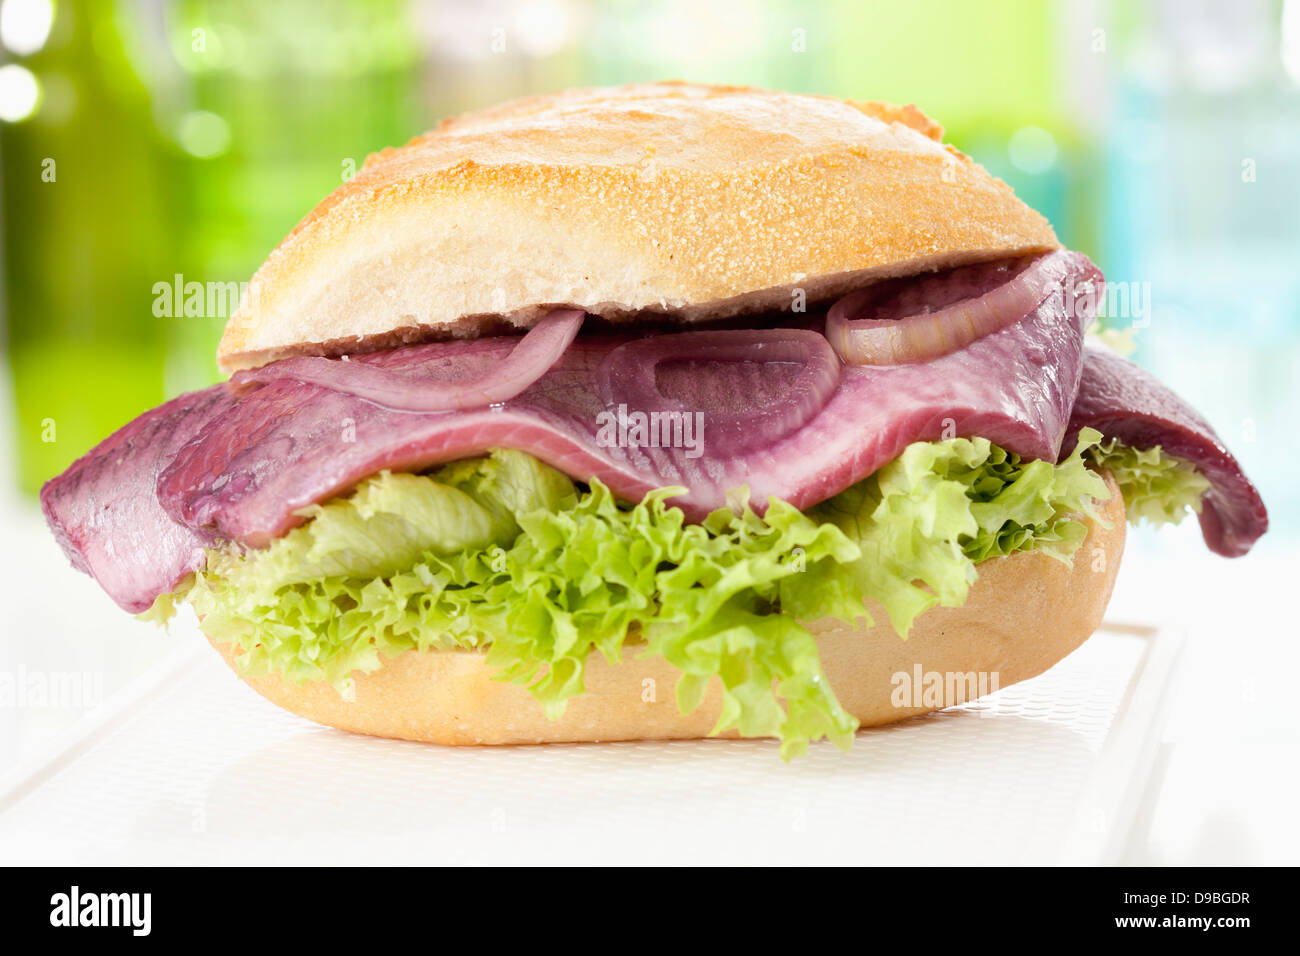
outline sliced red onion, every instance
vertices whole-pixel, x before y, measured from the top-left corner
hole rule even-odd
[[[1081,254],[1059,251],[1033,259],[1024,258],[960,267],[931,275],[879,282],[838,300],[827,314],[826,336],[840,357],[849,365],[891,365],[927,361],[964,348],[976,340],[1022,320],[1053,294],[1067,295],[1067,307],[1076,309],[1082,321],[1095,304],[1096,289],[1065,289],[1066,277],[1079,271],[1072,263]]]
[[[391,409],[424,412],[471,409],[501,403],[521,393],[545,374],[566,351],[581,327],[585,314],[582,310],[569,309],[550,312],[528,331],[501,361],[490,365],[486,371],[458,379],[432,378],[418,368],[388,369],[364,362],[309,356],[292,357],[257,369],[240,372],[231,378],[233,383],[264,383],[280,379],[291,379],[359,397]]]
[[[703,447],[711,457],[720,457],[774,442],[801,427],[822,409],[840,383],[841,363],[823,335],[806,329],[779,328],[759,330],[719,330],[665,334],[632,341],[610,352],[596,371],[599,395],[609,408],[644,413],[703,414]],[[773,400],[754,404],[740,411],[707,406],[708,398],[684,401],[664,395],[659,386],[656,369],[668,361],[779,364],[798,366],[791,379]],[[748,391],[730,404],[742,406],[759,398],[757,391]]]

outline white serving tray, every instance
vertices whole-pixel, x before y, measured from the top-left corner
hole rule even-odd
[[[1165,692],[1180,640],[1151,628],[1106,626],[1052,671],[974,704],[859,734],[850,755],[823,744],[788,766],[768,741],[663,742],[457,749],[362,737],[323,728],[280,711],[238,681],[195,634],[174,657],[85,721],[48,756],[0,781],[0,864],[528,864],[818,864],[1119,863],[1151,771]]]

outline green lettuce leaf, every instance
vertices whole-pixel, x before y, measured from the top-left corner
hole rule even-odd
[[[1202,508],[1202,495],[1210,488],[1210,482],[1189,462],[1166,454],[1160,446],[1143,449],[1132,448],[1114,438],[1089,448],[1088,455],[1095,464],[1110,471],[1118,484],[1125,502],[1128,519],[1135,524],[1144,521],[1157,526],[1170,523],[1176,524],[1190,513],[1199,514]]]
[[[685,713],[699,704],[711,679],[721,681],[725,707],[714,731],[736,728],[744,736],[778,736],[787,758],[821,737],[847,748],[856,727],[823,677],[815,639],[800,622],[826,618],[871,623],[863,595],[882,605],[894,629],[905,638],[916,616],[933,606],[962,604],[983,560],[1035,548],[1067,561],[1085,536],[1084,517],[1108,491],[1088,462],[1118,463],[1137,495],[1186,494],[1188,479],[1111,443],[1099,452],[1100,433],[1085,429],[1074,452],[1063,463],[1027,462],[980,438],[914,444],[876,474],[804,513],[776,499],[760,517],[740,489],[729,506],[692,525],[669,503],[682,489],[660,488],[635,505],[619,502],[599,481],[583,487],[521,451],[499,450],[422,475],[382,473],[362,482],[352,495],[301,511],[307,521],[262,551],[231,546],[210,551],[208,565],[149,612],[163,618],[177,599],[191,602],[212,638],[241,645],[240,666],[250,674],[278,673],[291,680],[327,680],[348,695],[353,673],[377,670],[386,658],[409,650],[482,649],[499,679],[526,685],[554,718],[583,689],[584,663],[593,651],[616,663],[626,655],[660,655],[682,672],[676,699]]]
[[[862,556],[847,569],[855,578],[848,591],[868,595],[883,604],[894,630],[905,639],[916,617],[932,606],[961,606],[977,576],[976,565],[985,559],[1038,548],[1067,562],[1087,534],[1080,516],[1096,517],[1094,501],[1110,497],[1103,479],[1087,467],[1083,453],[1100,439],[1100,433],[1085,428],[1074,451],[1058,466],[1045,461],[1025,462],[983,438],[959,439],[909,445],[900,457],[864,481],[809,511],[811,518],[836,524],[861,548]]]

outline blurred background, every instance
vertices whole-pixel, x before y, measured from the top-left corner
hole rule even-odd
[[[1133,535],[1129,559],[1170,575],[1116,599],[1139,612],[1164,599],[1250,585],[1269,566],[1283,582],[1300,550],[1300,482],[1295,481],[1294,427],[1300,406],[1300,0],[1103,2],[1099,0],[944,2],[657,0],[635,3],[576,0],[0,0],[0,215],[3,221],[3,360],[0,364],[0,471],[6,529],[31,549],[5,546],[8,571],[49,574],[50,587],[95,605],[97,641],[107,605],[49,550],[32,501],[41,483],[119,425],[169,396],[217,380],[213,353],[234,296],[215,310],[184,308],[189,283],[238,287],[298,220],[378,148],[403,142],[447,115],[554,88],[676,77],[915,103],[945,125],[948,137],[1049,217],[1065,244],[1084,251],[1140,298],[1108,324],[1135,327],[1136,356],[1205,413],[1260,486],[1275,521],[1255,565],[1204,558],[1195,528]],[[1222,675],[1225,658],[1255,640],[1291,640],[1296,628],[1278,612],[1249,627],[1230,618],[1193,667]],[[130,651],[118,645],[91,658],[110,690],[159,652],[159,641],[128,620]],[[7,615],[14,639],[0,646],[0,663],[37,659],[30,634],[50,632],[52,610],[29,601]],[[1255,696],[1279,660],[1271,643],[1256,650],[1260,662],[1231,693]],[[31,733],[8,745],[10,757],[26,753]]]
[[[572,0],[190,0],[4,0],[0,5],[0,142],[5,364],[12,401],[3,470],[27,494],[118,425],[175,393],[216,380],[213,352],[235,295],[210,308],[186,310],[188,282],[237,289],[298,219],[380,147],[404,142],[442,117],[516,96],[567,86],[677,77],[916,103],[944,124],[950,138],[1050,218],[1065,244],[1089,252],[1112,280],[1150,291],[1144,314],[1112,317],[1113,324],[1137,324],[1138,358],[1195,401],[1247,464],[1277,515],[1273,541],[1299,534],[1291,453],[1278,453],[1299,413],[1291,383],[1300,358],[1300,3],[1275,0],[1122,3],[991,0],[977,4],[941,2],[655,0],[637,3]]]

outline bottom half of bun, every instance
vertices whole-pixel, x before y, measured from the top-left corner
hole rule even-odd
[[[1118,570],[1125,537],[1125,510],[1117,488],[1111,481],[1112,498],[1098,507],[1104,521],[1090,520],[1088,534],[1070,566],[1046,554],[1029,551],[984,561],[962,607],[936,607],[919,616],[905,642],[894,632],[882,607],[866,602],[877,625],[866,629],[827,619],[808,624],[818,643],[824,672],[844,708],[866,726],[889,723],[954,704],[1040,674],[1081,645],[1102,621]],[[276,676],[243,678],[265,698],[298,715],[329,726],[365,734],[454,745],[494,745],[560,742],[698,738],[708,736],[722,710],[721,686],[715,677],[700,708],[680,714],[674,694],[679,671],[661,657],[640,657],[632,644],[617,665],[594,652],[585,664],[585,693],[570,701],[562,718],[552,721],[523,686],[494,680],[481,651],[404,652],[370,674],[355,673],[355,698],[347,701],[327,682],[290,683]],[[933,694],[912,685],[918,668]],[[216,645],[233,667],[235,646]]]

